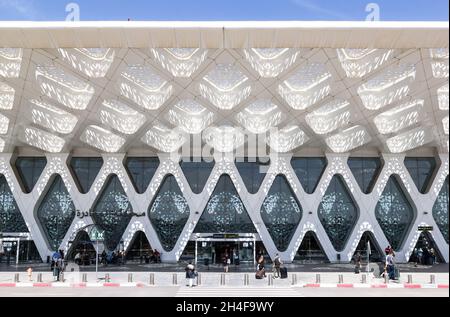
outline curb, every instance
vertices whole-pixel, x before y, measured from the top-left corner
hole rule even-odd
[[[136,283],[0,283],[0,288],[79,288],[135,288],[152,287],[155,285],[150,285],[138,282]],[[352,288],[396,289],[449,289],[449,284],[332,284],[328,283],[318,284],[310,283],[312,284],[301,284],[292,287],[303,288],[343,288],[345,289]]]

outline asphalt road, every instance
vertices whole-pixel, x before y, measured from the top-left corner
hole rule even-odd
[[[37,289],[39,288],[0,288],[0,297],[188,297],[219,297],[223,298],[232,297],[286,297],[290,296],[301,297],[449,297],[449,289],[347,289],[325,288],[316,289],[294,288],[266,289],[224,288],[200,288],[188,289],[184,287],[154,287],[152,288],[105,288],[99,289],[49,288]]]

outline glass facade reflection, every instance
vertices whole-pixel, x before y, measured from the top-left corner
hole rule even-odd
[[[448,245],[449,241],[449,179],[448,176],[441,190],[433,207],[433,216],[436,223],[445,239]]]
[[[285,177],[278,175],[275,179],[273,184],[262,206],[261,212],[262,218],[278,250],[282,252],[286,251],[302,217],[302,208],[294,194]]]
[[[264,162],[258,159],[244,158],[246,159],[240,159],[236,161],[236,166],[248,191],[252,194],[256,194],[259,190],[262,183],[266,175],[270,165],[270,161]]]
[[[81,193],[85,194],[88,193],[98,174],[103,164],[103,159],[100,157],[73,157],[70,163],[70,167],[75,179],[79,189]]]
[[[328,188],[319,206],[318,215],[321,222],[336,251],[341,251],[344,249],[348,239],[358,219],[358,209],[356,204],[353,200],[341,176],[336,174],[332,179]]]
[[[4,176],[0,174],[0,233],[25,233],[29,231],[24,220],[21,214],[18,206],[14,197],[6,180]]]
[[[382,163],[380,158],[374,158],[349,158],[348,165],[354,176],[360,188],[365,194],[369,194],[372,190],[375,183],[378,175],[382,167]]]
[[[127,227],[132,217],[133,209],[117,175],[112,175],[108,180],[106,185],[93,209],[92,216],[94,223],[98,225],[101,229],[105,231],[105,247],[111,251],[115,250],[118,246],[125,230]]]
[[[52,250],[57,251],[59,248],[66,234],[70,227],[75,216],[75,207],[71,197],[60,175],[57,175],[39,207],[37,211],[37,217],[46,236],[49,244]]]
[[[375,212],[376,218],[393,249],[397,251],[402,247],[403,242],[407,235],[410,227],[414,220],[415,214],[413,208],[409,202],[395,176],[390,176],[383,193],[379,199]]]
[[[139,194],[143,194],[147,189],[151,181],[159,166],[160,161],[158,157],[131,157],[126,159],[125,166],[127,171],[136,190]]]
[[[160,241],[165,251],[171,251],[174,247],[190,215],[190,208],[179,187],[176,178],[172,175],[165,178],[149,210],[149,217],[154,229],[157,233]]]
[[[213,193],[195,229],[195,233],[256,233],[256,230],[250,218],[244,205],[241,200],[237,191],[229,175],[222,175],[219,180]]]
[[[200,194],[203,190],[210,175],[215,165],[214,161],[210,162],[206,162],[201,159],[193,158],[183,159],[180,164],[182,170],[190,186],[192,191],[196,194]]]
[[[46,157],[21,157],[16,160],[15,165],[16,168],[24,190],[27,193],[31,193],[38,180],[44,169],[47,163]]]
[[[295,157],[291,159],[291,164],[296,174],[306,193],[310,194],[314,193],[320,179],[327,165],[327,161],[326,158],[320,157],[313,158],[313,157],[304,158],[302,157]]]
[[[406,167],[418,189],[422,193],[426,193],[427,190],[436,168],[436,162],[435,158],[431,157],[422,158],[411,157],[407,157],[404,162]]]

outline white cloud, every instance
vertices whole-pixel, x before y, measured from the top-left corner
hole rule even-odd
[[[9,9],[15,11],[20,15],[24,17],[31,18],[35,18],[37,15],[37,11],[35,8],[34,4],[34,0],[0,0],[0,8]]]
[[[349,18],[350,17],[342,13],[326,9],[318,5],[313,3],[308,0],[292,0],[292,4],[293,3],[298,6],[311,12],[312,12],[336,18],[343,20],[348,20]]]

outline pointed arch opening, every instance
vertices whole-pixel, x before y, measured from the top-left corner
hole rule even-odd
[[[410,255],[409,263],[414,263],[418,266],[429,266],[434,265],[440,263],[446,263],[441,253],[430,232],[425,231],[421,232],[412,254]]]
[[[326,263],[330,262],[315,232],[309,230],[305,235],[299,248],[298,249],[296,254],[294,258],[294,262],[299,263],[309,264]]]

